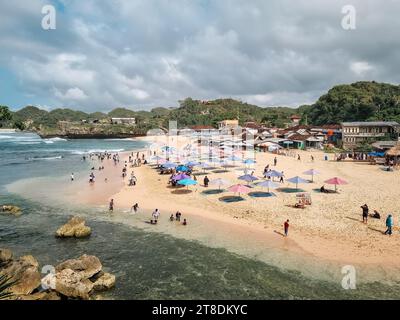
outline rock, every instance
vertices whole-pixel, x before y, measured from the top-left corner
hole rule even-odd
[[[11,251],[7,249],[0,249],[0,266],[4,265],[12,261],[13,255],[12,251]]]
[[[79,217],[74,217],[64,225],[59,228],[56,232],[56,236],[59,237],[72,237],[81,238],[90,236],[91,232],[91,228],[85,225],[85,223],[86,223],[84,219]]]
[[[36,289],[40,286],[41,282],[41,278],[40,274],[38,270],[38,263],[36,259],[32,256],[24,256],[17,260],[11,261],[0,270],[0,274],[10,277],[12,280],[17,282],[7,290],[14,295],[27,295],[32,293]]]
[[[56,272],[60,272],[65,269],[70,269],[79,274],[82,279],[88,279],[92,277],[98,273],[102,270],[102,265],[99,259],[95,256],[84,255],[77,259],[71,259],[64,262],[56,266]]]
[[[93,289],[96,291],[102,291],[110,289],[115,285],[115,281],[116,277],[113,275],[109,273],[105,273],[95,281]]]
[[[88,300],[90,293],[93,289],[94,284],[89,280],[82,277],[82,273],[78,272],[72,270],[68,268],[56,273],[56,284],[55,291],[69,298],[78,298]]]
[[[61,298],[56,291],[46,291],[44,292],[40,292],[29,295],[25,295],[17,297],[17,300],[24,300],[35,301],[39,300],[44,301],[52,300],[53,301],[57,300],[61,300]]]
[[[7,213],[12,215],[17,216],[21,215],[22,212],[20,208],[16,206],[10,205],[2,205],[1,210],[1,212]]]

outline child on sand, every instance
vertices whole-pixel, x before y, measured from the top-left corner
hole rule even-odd
[[[184,219],[183,224],[185,227],[187,225],[187,221],[188,220]]]
[[[289,224],[289,218],[284,224],[284,232],[286,238],[288,236]]]
[[[368,222],[368,218],[369,208],[367,204],[365,204],[361,206],[362,210],[362,215],[363,223],[367,223]]]
[[[392,235],[393,219],[392,214],[389,214],[386,220],[386,225],[387,229],[384,234],[387,235],[388,233],[390,237]]]

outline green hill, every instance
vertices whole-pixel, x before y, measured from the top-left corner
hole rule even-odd
[[[346,121],[373,121],[377,120],[388,121],[396,121],[400,122],[400,86],[391,84],[371,82],[358,82],[348,85],[339,85],[334,87],[326,94],[320,97],[316,103],[310,106],[304,106],[300,108],[301,113],[307,117],[309,123],[320,125],[321,124],[327,124],[340,123]]]

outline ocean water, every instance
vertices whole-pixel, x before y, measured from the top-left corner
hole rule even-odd
[[[109,150],[114,152],[140,149],[144,147],[145,143],[132,140],[69,140],[55,139],[43,140],[34,134],[8,133],[0,133],[0,203],[12,203],[21,207],[24,214],[17,218],[0,214],[0,247],[5,247],[14,251],[16,255],[32,254],[38,259],[41,265],[54,265],[67,259],[77,257],[85,253],[98,256],[102,262],[105,269],[117,276],[117,283],[114,289],[103,294],[106,298],[115,299],[360,299],[389,299],[400,298],[400,290],[397,284],[387,285],[377,282],[361,283],[356,290],[343,290],[339,281],[327,281],[305,276],[300,271],[291,271],[276,267],[264,262],[231,252],[224,248],[211,247],[194,240],[186,240],[163,233],[152,232],[107,219],[101,218],[101,213],[92,208],[79,208],[49,203],[8,192],[6,186],[17,181],[39,177],[49,177],[67,175],[71,172],[86,172],[91,164],[82,160],[82,155],[88,152]],[[61,240],[54,237],[55,230],[67,220],[69,216],[83,214],[94,232],[90,238],[81,240]]]

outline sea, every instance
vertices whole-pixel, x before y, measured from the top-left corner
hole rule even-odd
[[[213,241],[201,241],[197,239],[185,239],[166,232],[157,232],[125,223],[121,220],[101,219],[98,208],[70,206],[47,200],[42,183],[61,176],[69,176],[71,172],[86,174],[92,164],[82,160],[84,154],[107,151],[113,153],[138,150],[146,147],[146,142],[130,139],[91,139],[69,140],[59,138],[43,139],[34,133],[0,132],[0,204],[12,204],[22,207],[23,214],[18,217],[0,214],[0,248],[10,248],[16,256],[31,254],[37,258],[41,266],[54,265],[67,259],[78,257],[85,253],[99,257],[105,270],[115,274],[117,279],[115,288],[103,294],[105,299],[197,299],[367,299],[400,299],[400,286],[396,282],[368,281],[357,283],[356,289],[343,289],[342,282],[302,272],[300,263],[297,268],[287,268],[281,265],[231,250],[228,245],[208,245]],[[93,232],[89,239],[56,239],[54,231],[72,215],[84,215]],[[34,181],[40,177],[41,184],[34,185],[35,195],[15,191],[10,185],[23,185],[25,181]]]

